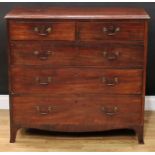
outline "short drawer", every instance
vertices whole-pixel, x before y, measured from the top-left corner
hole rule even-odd
[[[138,69],[114,69],[80,68],[59,68],[55,69],[35,67],[27,68],[29,67],[12,67],[11,70],[11,88],[14,93],[29,93],[34,94],[38,93],[45,94],[54,94],[87,93],[92,93],[113,94],[141,94],[142,90],[142,70]]]
[[[143,67],[144,57],[144,50],[143,45],[125,44],[108,44],[102,43],[104,44],[98,44],[82,43],[78,45],[76,45],[72,43],[52,43],[47,41],[43,42],[39,41],[40,42],[32,41],[15,41],[11,43],[12,47],[11,52],[11,64],[20,65],[18,64],[31,65],[51,65],[55,67],[58,66],[100,66],[105,68],[108,67],[114,67],[116,68],[121,67],[126,68],[126,67],[130,68]]]
[[[118,128],[131,127],[141,122],[141,108],[142,110],[141,96],[114,96],[92,95],[88,95],[74,96],[70,94],[69,96],[48,97],[44,96],[45,97],[37,96],[13,96],[11,106],[12,104],[13,119],[14,123],[19,126],[23,125],[27,127],[34,127],[47,128],[52,130],[69,131],[85,131],[109,129],[114,129]]]
[[[32,21],[10,21],[9,25],[10,39],[13,40],[70,40],[70,41],[75,39],[75,23],[73,22],[49,22],[45,21],[41,22],[37,21],[30,22]]]
[[[89,40],[116,40],[116,41],[120,40],[124,41],[126,40],[143,41],[144,39],[144,23],[142,22],[119,22],[113,21],[111,22],[83,22],[79,23],[79,39],[82,40],[86,41]]]

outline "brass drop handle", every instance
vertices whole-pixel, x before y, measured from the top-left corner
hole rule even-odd
[[[117,51],[113,53],[110,53],[106,51],[102,51],[104,52],[102,53],[104,58],[105,58],[110,61],[115,60],[117,60],[120,55],[121,54]]]
[[[52,81],[52,77],[48,76],[50,77],[48,77],[44,79],[39,78],[41,77],[36,77],[36,82],[40,85],[49,85]]]
[[[116,35],[116,33],[120,31],[120,27],[115,27],[114,25],[110,25],[112,26],[103,27],[102,31],[107,35],[110,36]]]
[[[38,114],[45,115],[46,115],[50,113],[52,108],[50,107],[52,106],[48,106],[47,109],[48,110],[41,110],[40,106],[36,106],[37,113],[38,112],[40,113]]]
[[[35,31],[38,35],[43,36],[47,36],[50,32],[51,34],[52,28],[51,27],[43,26],[38,26],[34,27],[34,33]]]
[[[105,85],[110,86],[114,86],[118,84],[119,82],[118,77],[109,78],[103,77],[102,76],[102,81]]]
[[[111,108],[102,107],[102,111],[107,115],[109,116],[113,116],[113,115],[117,114],[118,110],[118,108],[119,107],[115,106]]]
[[[44,52],[34,51],[33,54],[38,57],[39,57],[40,60],[47,60],[49,56],[49,55],[53,55],[53,51],[48,51]]]

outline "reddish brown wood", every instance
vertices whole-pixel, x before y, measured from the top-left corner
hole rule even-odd
[[[139,144],[144,144],[144,137],[143,139],[144,135],[143,136],[144,132],[143,134],[144,130],[143,132],[144,128],[142,124],[141,126],[135,126],[134,129],[137,135]],[[142,102],[142,104],[143,104],[143,103]],[[142,106],[143,108],[143,105]],[[143,114],[142,113],[142,115],[143,115]],[[142,117],[141,116],[141,118],[142,118]]]
[[[104,68],[108,67],[112,67],[116,68],[120,67],[127,68],[131,67],[135,68],[137,67],[142,68],[143,66],[143,45],[135,45],[127,43],[122,44],[116,43],[118,44],[110,43],[99,43],[101,44],[80,43],[79,45],[72,43],[61,43],[41,42],[33,41],[32,40],[30,45],[28,41],[22,41],[24,42],[16,41],[12,41],[12,51],[11,53],[12,57],[11,64],[14,65],[50,65],[55,67],[70,66],[95,66]],[[48,55],[48,51],[50,52]]]
[[[126,70],[120,69],[110,69],[76,68],[59,68],[55,69],[41,68],[30,68],[32,69],[25,67],[15,67],[11,69],[12,77],[12,82],[11,80],[12,86],[12,91],[16,93],[23,93],[34,94],[38,93],[40,94],[44,93],[49,94],[67,94],[92,93],[113,94],[141,94],[142,90],[142,70],[134,70],[130,69]],[[116,77],[118,81],[114,81]],[[49,77],[52,80],[48,80]]]
[[[60,131],[70,131],[74,132],[74,131],[78,132],[87,131],[101,131],[106,129],[110,129],[124,127],[131,127],[135,124],[140,123],[141,115],[141,96],[114,96],[92,95],[71,95],[69,96],[63,96],[59,97],[59,96],[50,97],[42,96],[43,97],[37,96],[14,96],[12,101],[13,107],[13,112],[17,114],[13,118],[14,122],[17,126],[22,125],[30,127],[36,127],[53,130]],[[22,114],[26,112],[25,116]],[[132,117],[130,116],[132,112]]]
[[[9,76],[10,82],[9,86],[10,94],[10,142],[15,142],[17,130],[20,128],[35,128],[56,131],[76,132],[99,131],[124,128],[134,129],[137,134],[139,143],[143,143],[144,107],[146,73],[147,41],[148,22],[149,16],[143,9],[131,8],[68,8],[60,7],[58,8],[47,8],[35,9],[25,8],[15,9],[6,16],[8,25],[9,45]]]
[[[75,23],[71,22],[65,22],[67,23],[61,22],[40,22],[32,21],[34,22],[24,21],[10,21],[10,39],[13,40],[75,40]],[[49,33],[48,31],[49,28]]]
[[[95,40],[136,40],[136,41],[140,40],[144,40],[144,22],[118,22],[112,21],[110,22],[82,22],[78,24],[79,28],[79,36],[80,40],[86,40],[84,41]]]
[[[16,138],[17,132],[19,128],[18,128],[13,122],[12,127],[10,130],[10,143],[14,143],[16,140]],[[13,121],[13,118],[12,119]]]
[[[16,8],[11,11],[5,17],[5,18],[10,19],[10,18],[13,19],[102,19],[100,20],[105,19],[148,19],[150,18],[146,11],[142,8],[138,8],[120,7],[96,7],[52,7],[32,8],[28,8],[18,7],[20,8]]]

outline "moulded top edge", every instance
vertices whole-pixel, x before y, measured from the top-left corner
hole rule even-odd
[[[123,7],[121,8],[109,7],[67,7],[46,7],[42,8],[15,8],[10,11],[5,17],[7,19],[150,19],[150,17],[146,11],[142,8],[133,8]]]

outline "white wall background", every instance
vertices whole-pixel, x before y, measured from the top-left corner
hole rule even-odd
[[[146,96],[145,99],[145,110],[148,110],[155,111],[155,96]],[[9,109],[9,95],[0,95],[0,109]]]

